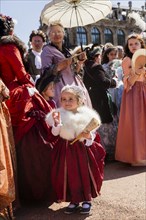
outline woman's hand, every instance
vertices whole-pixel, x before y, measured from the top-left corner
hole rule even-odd
[[[2,91],[2,94],[6,100],[7,99],[9,98],[9,91],[7,87],[4,87]]]
[[[57,64],[57,72],[59,72],[65,69],[69,66],[70,66],[72,62],[72,58],[70,57],[71,58],[67,58],[61,61]]]
[[[75,72],[78,73],[83,69],[84,62],[86,61],[87,57],[85,52],[81,52],[78,56],[78,53],[77,56],[73,56],[73,61],[76,65],[76,67]]]
[[[0,102],[4,101],[4,100],[9,98],[9,90],[1,80],[0,81]]]
[[[135,74],[140,76],[143,75],[145,76],[146,74],[146,67],[142,67],[135,69]]]
[[[78,56],[78,60],[81,61],[85,62],[86,58],[87,60],[86,52],[81,52]]]

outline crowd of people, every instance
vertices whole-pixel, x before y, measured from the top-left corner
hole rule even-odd
[[[104,165],[106,161],[116,160],[136,166],[146,166],[146,115],[145,111],[146,101],[146,67],[144,66],[134,69],[132,63],[132,56],[138,49],[145,48],[144,41],[140,35],[135,33],[129,35],[125,47],[110,44],[86,46],[77,53],[65,47],[63,41],[65,34],[64,27],[57,20],[49,25],[46,35],[42,30],[32,31],[29,37],[31,49],[27,49],[24,44],[14,33],[14,23],[12,18],[1,14],[0,19],[0,217],[7,219],[13,219],[13,210],[19,208],[23,202],[38,202],[42,201],[57,202],[65,201],[70,203],[65,210],[65,214],[73,214],[81,205],[80,214],[89,214],[92,206],[92,198],[99,196],[104,176]]]

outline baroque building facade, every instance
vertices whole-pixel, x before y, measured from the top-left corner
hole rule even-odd
[[[134,32],[137,33],[142,33],[144,37],[145,41],[146,39],[146,31],[146,5],[141,7],[141,11],[140,9],[132,8],[132,3],[130,0],[127,7],[121,7],[119,2],[118,1],[117,6],[113,6],[111,12],[106,18],[99,21],[93,24],[87,25],[87,26],[68,29],[66,29],[65,42],[66,46],[70,48],[73,48],[81,44],[86,45],[95,43],[99,45],[103,45],[108,42],[109,42],[116,46],[120,45],[124,46],[125,44],[126,39],[129,34]],[[46,29],[46,25],[41,25],[41,29],[45,31]],[[136,21],[135,19],[136,16]]]

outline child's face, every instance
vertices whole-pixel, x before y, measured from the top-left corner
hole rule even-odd
[[[108,54],[107,55],[107,56],[109,60],[110,61],[111,61],[117,58],[117,51],[113,50]]]
[[[76,111],[76,110],[78,107],[79,106],[78,101],[76,97],[73,93],[67,92],[63,91],[65,92],[62,92],[61,97],[61,105],[65,110],[72,111]]]
[[[53,82],[49,84],[46,90],[42,92],[42,94],[46,99],[49,98],[47,99],[54,97],[55,91],[54,87],[54,83]]]

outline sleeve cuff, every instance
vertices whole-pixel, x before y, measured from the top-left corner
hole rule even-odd
[[[62,126],[62,124],[57,124],[59,125],[55,127],[53,124],[52,129],[52,133],[54,136],[58,136],[60,132],[60,130]]]
[[[95,138],[95,133],[91,132],[90,131],[91,137],[91,139],[86,139],[86,143],[84,144],[88,147],[91,146]]]

